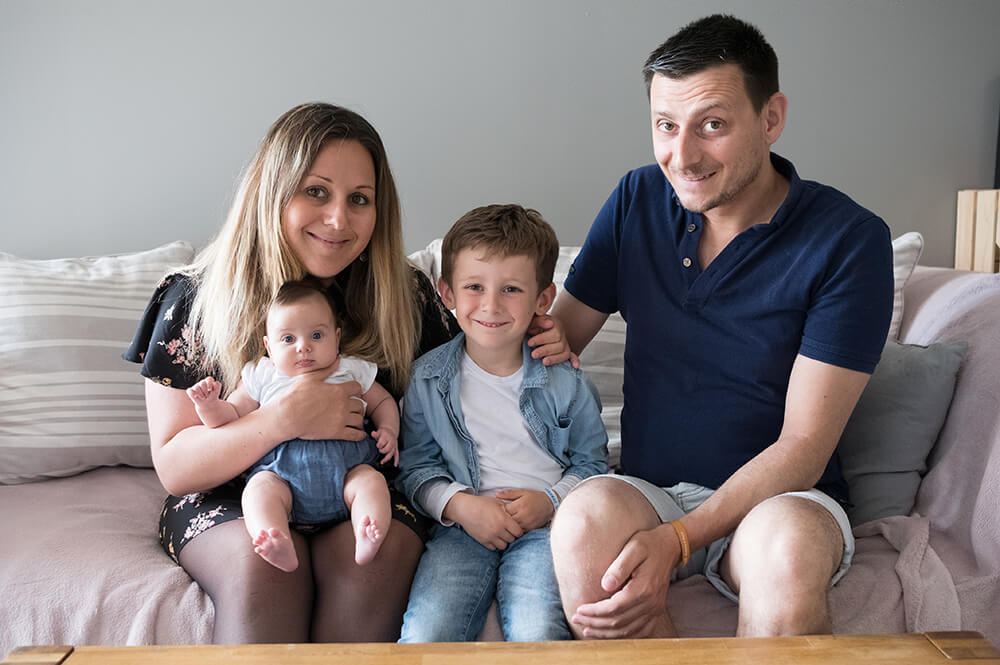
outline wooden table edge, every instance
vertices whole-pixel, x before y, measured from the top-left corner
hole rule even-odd
[[[1000,652],[980,633],[973,631],[949,631],[912,634],[922,636],[947,660],[976,660],[1000,662]],[[16,648],[2,661],[0,665],[62,665],[75,651],[75,646],[60,645],[58,646],[33,646]],[[670,641],[696,643],[702,639],[720,639],[718,638],[683,638]],[[95,645],[95,647],[83,647],[84,650],[106,648]],[[881,637],[876,635],[868,636],[858,636],[845,635],[842,637]],[[182,648],[194,645],[176,645]]]

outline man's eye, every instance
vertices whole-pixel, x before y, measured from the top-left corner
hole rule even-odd
[[[657,128],[661,131],[668,132],[673,130],[675,126],[673,123],[663,120],[657,121]]]
[[[710,132],[717,132],[723,128],[723,123],[718,120],[711,120],[705,123],[705,129]]]

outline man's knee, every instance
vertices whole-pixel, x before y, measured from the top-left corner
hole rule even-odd
[[[762,502],[747,515],[737,530],[727,555],[729,572],[738,588],[754,580],[768,580],[770,585],[779,583],[786,589],[825,589],[839,566],[844,552],[844,539],[836,519],[820,504],[800,497],[778,496]]]
[[[643,495],[630,484],[614,478],[599,477],[590,479],[576,487],[561,504],[553,520],[550,538],[553,548],[574,547],[597,543],[610,539],[624,541],[638,530],[652,528],[660,523],[655,511]]]

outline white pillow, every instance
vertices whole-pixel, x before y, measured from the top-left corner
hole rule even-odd
[[[191,262],[195,249],[186,242],[176,242],[151,250],[127,255],[47,260],[27,260],[0,252],[0,484],[13,484],[74,474],[103,465],[151,466],[142,377],[137,366],[120,358],[129,345],[145,307],[159,280],[169,269]]]
[[[893,252],[894,294],[892,317],[887,339],[897,341],[902,319],[904,303],[903,294],[904,287],[911,275],[922,253],[923,243],[922,235],[918,232],[908,232],[892,241]]]

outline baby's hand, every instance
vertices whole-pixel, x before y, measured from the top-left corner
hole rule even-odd
[[[384,455],[380,463],[384,464],[391,459],[393,460],[393,465],[398,467],[398,460],[399,456],[398,447],[398,442],[396,432],[386,429],[372,431],[372,436],[376,443],[377,449]]]
[[[207,377],[186,390],[186,393],[196,406],[201,406],[205,404],[219,399],[221,391],[221,384],[212,377]]]

